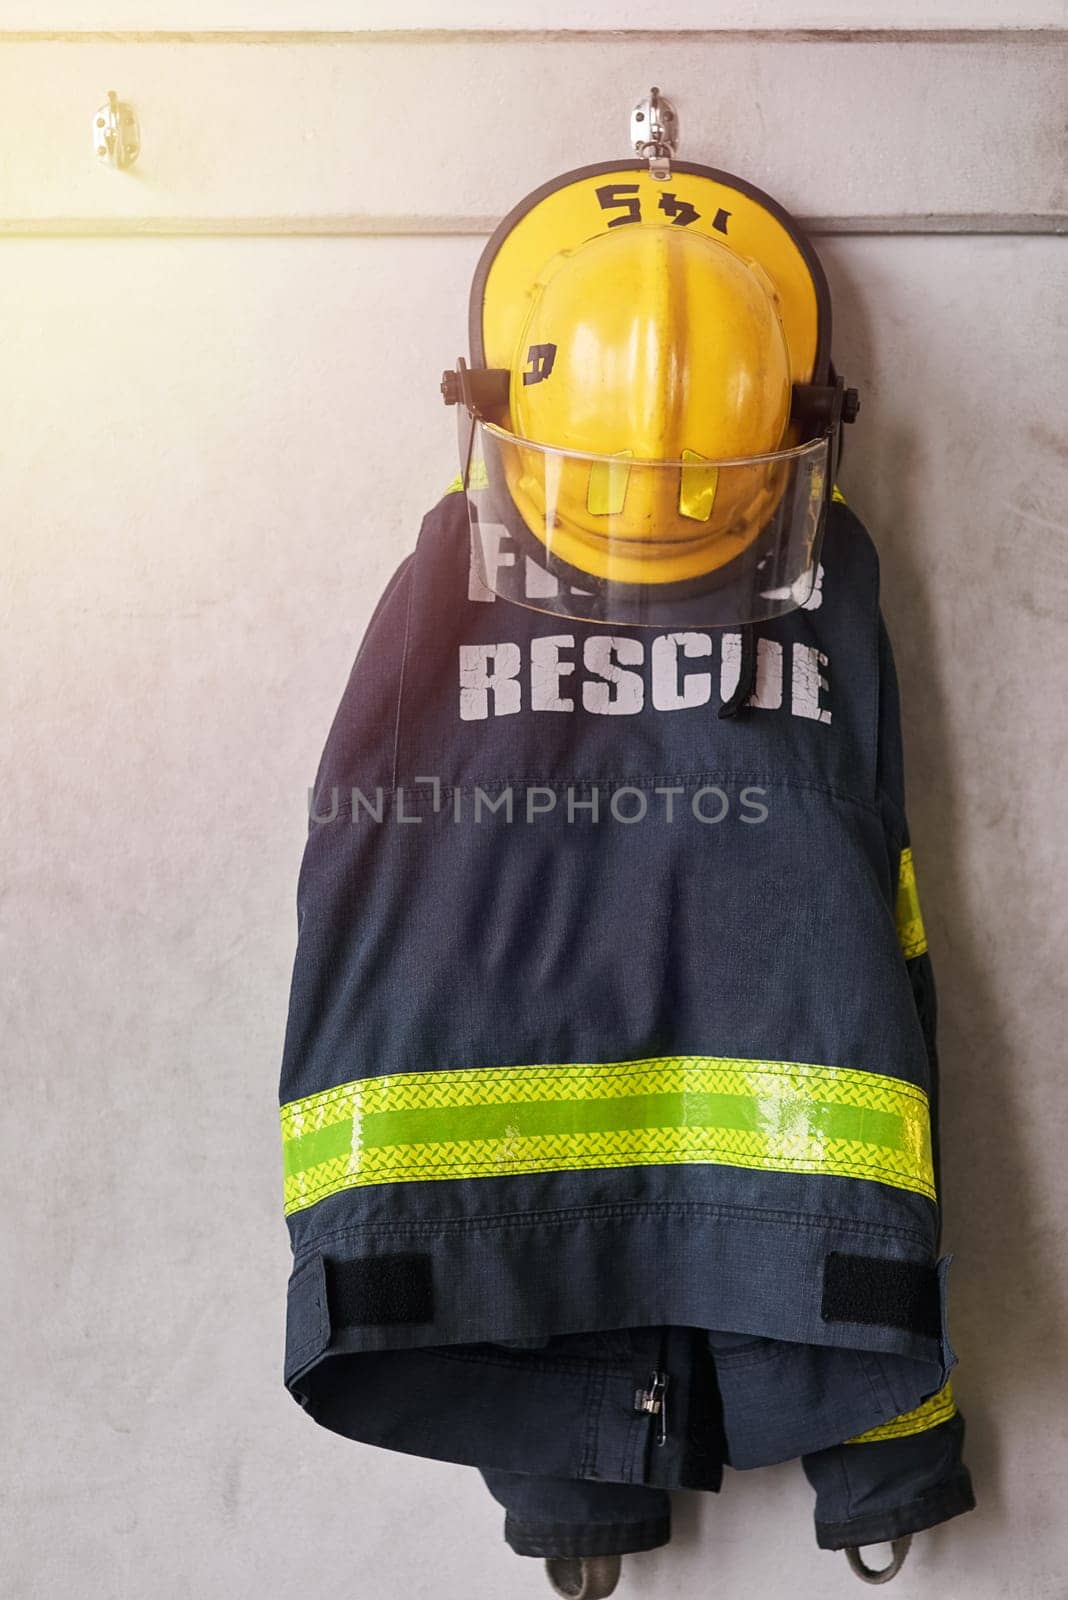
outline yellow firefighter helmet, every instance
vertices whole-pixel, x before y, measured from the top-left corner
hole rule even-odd
[[[676,163],[667,185],[637,161],[581,170],[539,189],[506,218],[485,251],[471,293],[472,362],[445,376],[446,397],[461,404],[461,463],[479,569],[491,589],[523,604],[593,620],[639,623],[751,621],[802,604],[813,580],[844,396],[829,361],[830,307],[823,272],[807,238],[776,202],[730,175]],[[530,594],[529,563],[547,574]],[[501,538],[514,542],[515,559],[500,560]]]

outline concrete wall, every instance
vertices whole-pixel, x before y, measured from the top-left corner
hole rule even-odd
[[[1008,17],[990,1],[677,5],[648,37],[648,6],[546,1],[534,19],[487,0],[386,5],[256,0],[6,0],[0,44],[0,340],[6,417],[0,449],[3,1024],[3,1365],[7,1378],[0,1589],[4,1596],[226,1600],[548,1594],[539,1562],[516,1559],[501,1541],[501,1513],[471,1470],[353,1446],[314,1427],[280,1387],[283,1296],[288,1266],[275,1103],[307,785],[373,599],[454,470],[452,424],[436,396],[439,373],[463,349],[467,287],[486,230],[527,188],[565,167],[624,154],[628,107],[654,81],[679,104],[686,156],[746,173],[815,225],[835,296],[837,362],[865,396],[840,481],[882,548],[884,601],[902,678],[912,833],[941,998],[945,1243],[954,1252],[952,1325],[979,1512],[918,1538],[894,1594],[950,1600],[1061,1600],[1068,1587],[1065,1301],[1065,707],[1068,703],[1065,419],[1064,8],[1029,0]],[[814,1547],[809,1486],[793,1465],[729,1477],[721,1497],[679,1494],[671,1546],[627,1561],[621,1595],[842,1597],[860,1592],[843,1559]],[[110,87],[139,108],[145,155],[129,175],[103,170],[91,155],[89,121]]]

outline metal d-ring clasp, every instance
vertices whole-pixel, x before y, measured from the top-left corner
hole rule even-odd
[[[865,1582],[871,1584],[879,1584],[889,1582],[902,1567],[911,1542],[912,1534],[891,1540],[892,1560],[888,1565],[880,1570],[868,1567],[861,1557],[859,1547],[846,1547],[847,1561],[852,1571]]]

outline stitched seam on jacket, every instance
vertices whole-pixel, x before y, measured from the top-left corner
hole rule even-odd
[[[438,1073],[447,1074],[449,1082],[468,1085],[511,1084],[519,1074],[528,1079],[581,1085],[588,1081],[590,1071],[610,1073],[613,1082],[648,1076],[649,1069],[671,1066],[680,1071],[723,1071],[739,1067],[752,1068],[751,1076],[783,1076],[814,1080],[825,1079],[832,1083],[853,1082],[857,1088],[891,1086],[892,1093],[926,1106],[928,1097],[923,1087],[887,1074],[833,1065],[757,1057],[697,1056],[676,1053],[605,1062],[574,1063],[568,1062],[446,1068],[424,1068],[413,1074],[393,1073],[353,1080],[282,1105],[281,1112],[290,1116],[296,1107],[306,1112],[311,1106],[330,1106],[349,1099],[352,1094],[371,1092],[386,1078],[402,1081],[414,1077],[429,1085]],[[304,1135],[295,1134],[288,1136],[296,1140]]]
[[[315,1236],[313,1241],[302,1246],[296,1258],[297,1263],[326,1244],[348,1238],[363,1240],[367,1234],[414,1236],[459,1234],[489,1231],[505,1233],[539,1228],[553,1222],[613,1220],[624,1221],[634,1217],[662,1217],[666,1219],[694,1215],[711,1220],[735,1220],[739,1218],[765,1226],[826,1231],[830,1229],[876,1237],[902,1239],[928,1250],[930,1238],[920,1231],[891,1224],[812,1213],[801,1214],[741,1206],[720,1205],[691,1201],[651,1201],[630,1203],[616,1202],[603,1206],[592,1206],[491,1214],[483,1217],[419,1219],[398,1223],[378,1222],[352,1223]]]
[[[584,1164],[580,1163],[573,1169],[562,1167],[558,1159],[550,1157],[543,1160],[525,1159],[522,1170],[525,1174],[565,1170],[594,1170],[633,1165],[634,1161],[628,1156],[609,1164],[599,1156]],[[811,1170],[811,1158],[777,1156],[773,1167],[759,1161],[727,1160],[724,1164],[748,1170],[791,1172],[797,1170],[803,1173]],[[305,1209],[326,1199],[354,1188],[366,1188],[370,1185],[358,1176],[349,1182],[333,1184],[319,1191],[308,1190],[300,1209]],[[894,1168],[878,1162],[851,1158],[849,1177],[860,1173],[869,1181],[882,1181],[882,1174],[892,1179],[896,1174]],[[429,1179],[435,1174],[455,1174],[454,1159],[446,1158],[439,1162],[419,1161],[416,1180]],[[500,1164],[495,1160],[477,1161],[470,1159],[464,1162],[463,1177],[468,1178],[481,1174],[500,1175]],[[675,1148],[676,1164],[684,1164],[690,1159],[698,1162],[707,1157],[707,1144],[680,1144]],[[926,1189],[911,1187],[909,1192],[920,1193],[931,1199]]]
[[[401,653],[401,665],[398,679],[396,705],[391,776],[391,786],[396,787],[402,723],[403,698],[409,647],[412,600],[415,584],[415,563],[413,555],[406,599],[404,637]],[[423,526],[421,526],[419,538],[422,538]]]
[[[587,1360],[576,1357],[545,1355],[539,1350],[529,1352],[526,1359],[517,1359],[520,1353],[494,1350],[486,1352],[465,1347],[428,1346],[415,1348],[443,1359],[478,1365],[488,1365],[535,1375],[550,1374],[564,1374],[580,1377],[603,1374],[609,1377],[626,1377],[630,1375],[631,1368],[614,1365],[604,1366],[594,1358]],[[588,1395],[583,1403],[588,1405]]]

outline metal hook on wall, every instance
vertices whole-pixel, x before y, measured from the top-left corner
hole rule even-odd
[[[136,116],[131,105],[118,101],[115,91],[108,91],[108,104],[100,107],[94,115],[93,124],[94,151],[100,159],[117,170],[129,169],[140,153],[140,132]]]
[[[630,125],[631,140],[638,156],[648,159],[650,176],[659,181],[666,181],[671,179],[670,160],[678,146],[678,118],[672,103],[660,95],[659,87],[653,86],[646,99],[641,100],[632,110]]]

